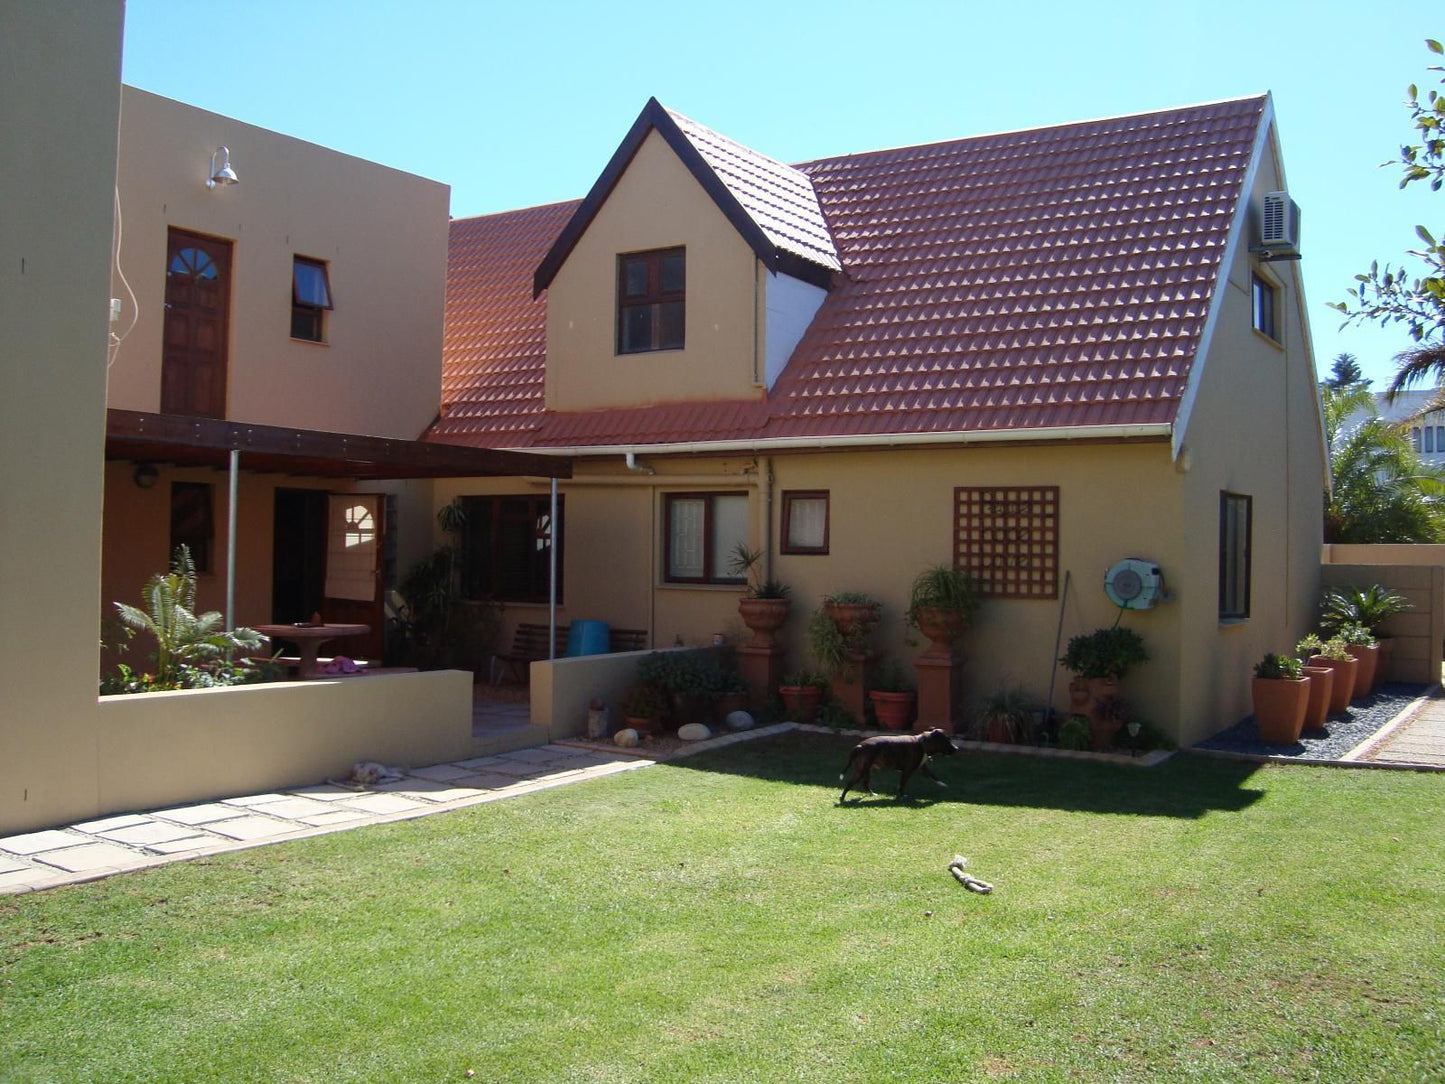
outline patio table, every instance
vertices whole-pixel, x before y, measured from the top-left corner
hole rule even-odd
[[[325,641],[337,638],[363,635],[370,632],[370,626],[363,624],[330,623],[314,624],[290,624],[255,625],[250,627],[268,638],[288,640],[297,643],[300,659],[299,676],[304,679],[315,676],[320,645]]]

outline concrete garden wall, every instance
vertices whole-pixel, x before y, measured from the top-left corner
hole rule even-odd
[[[1356,563],[1323,563],[1321,567],[1323,589],[1348,586],[1365,587],[1378,583],[1405,596],[1413,605],[1413,609],[1388,619],[1380,630],[1395,641],[1386,677],[1391,680],[1435,684],[1441,681],[1442,660],[1445,656],[1445,546],[1337,546],[1325,546],[1327,562],[1330,550],[1346,550]],[[1401,550],[1431,550],[1442,563],[1393,563]],[[1382,551],[1380,555],[1392,563],[1373,563],[1359,559],[1373,555],[1368,551]]]
[[[595,698],[601,701],[608,711],[613,730],[623,725],[619,704],[637,679],[637,665],[651,651],[635,651],[533,662],[531,666],[530,689],[531,723],[548,727],[551,740],[585,735],[589,703]]]

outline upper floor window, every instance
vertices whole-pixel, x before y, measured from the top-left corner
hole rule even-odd
[[[1280,340],[1276,323],[1276,287],[1258,273],[1251,275],[1252,315],[1252,327],[1277,342]]]
[[[682,348],[684,344],[685,249],[679,247],[623,255],[618,257],[617,315],[617,354]]]
[[[325,343],[325,312],[333,307],[327,264],[321,261],[296,255],[293,262],[293,290],[291,332],[292,338]]]

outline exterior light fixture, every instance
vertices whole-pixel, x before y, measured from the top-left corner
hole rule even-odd
[[[140,489],[151,489],[156,485],[159,478],[158,470],[152,463],[140,463],[135,468],[132,475],[134,484]]]
[[[229,156],[229,148],[223,145],[219,147],[211,157],[209,175],[206,182],[207,189],[222,185],[228,186],[237,184],[239,179],[231,166]]]

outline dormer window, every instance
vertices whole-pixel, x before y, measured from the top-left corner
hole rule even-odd
[[[293,285],[291,338],[315,342],[325,342],[325,312],[333,308],[327,265],[322,261],[295,255],[293,262]]]
[[[677,349],[684,347],[685,249],[680,247],[620,255],[618,259],[617,320],[617,354]]]

